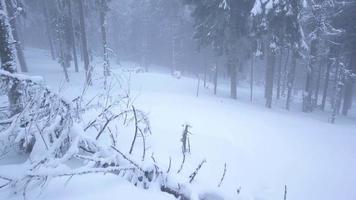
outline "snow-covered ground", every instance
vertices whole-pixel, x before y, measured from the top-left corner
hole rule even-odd
[[[126,77],[130,76],[131,95],[135,98],[135,105],[149,114],[153,134],[150,140],[156,161],[162,166],[168,166],[169,158],[172,158],[172,174],[177,171],[181,162],[181,144],[180,140],[183,129],[182,125],[187,123],[192,126],[190,140],[192,153],[188,158],[181,176],[188,177],[203,159],[208,160],[195,179],[196,187],[209,189],[217,186],[221,178],[225,162],[227,166],[226,177],[218,191],[233,199],[256,200],[270,200],[283,199],[285,184],[288,188],[287,200],[356,200],[356,122],[355,117],[341,118],[334,125],[327,123],[328,116],[324,113],[305,114],[300,112],[289,112],[279,108],[265,109],[260,102],[261,93],[257,88],[256,104],[249,104],[247,90],[242,87],[238,88],[240,96],[238,101],[227,98],[227,86],[220,86],[218,96],[213,96],[211,89],[201,88],[199,98],[196,97],[197,80],[185,77],[178,79],[159,71],[147,73],[133,73],[123,72],[122,68],[129,68],[134,64],[126,63],[120,67],[113,64],[114,71]],[[54,179],[40,197],[35,195],[32,199],[110,199],[124,195],[127,199],[173,199],[173,197],[154,190],[145,191],[137,188],[114,176],[88,175],[89,176],[74,177],[68,182],[64,179]],[[84,73],[75,74],[70,68],[70,84],[65,83],[61,70],[57,63],[51,60],[46,51],[31,49],[26,52],[28,59],[30,74],[43,76],[47,84],[67,98],[72,99],[80,94],[84,80]],[[1,166],[0,174],[17,171],[11,166]],[[5,165],[16,161],[1,159],[0,164]],[[0,199],[9,197],[0,191]]]

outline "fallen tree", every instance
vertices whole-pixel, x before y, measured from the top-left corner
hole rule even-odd
[[[59,95],[46,88],[40,79],[0,70],[0,77],[1,93],[4,97],[15,83],[19,94],[19,106],[22,111],[10,117],[11,104],[7,104],[0,110],[0,137],[2,155],[15,150],[28,154],[28,160],[24,163],[26,170],[13,177],[0,174],[0,178],[5,182],[0,189],[10,188],[26,197],[27,193],[32,191],[28,188],[38,187],[44,185],[53,178],[67,176],[76,176],[94,173],[110,173],[124,178],[136,186],[145,189],[158,185],[161,191],[173,195],[177,198],[187,200],[195,198],[202,199],[207,199],[207,195],[194,192],[189,182],[183,183],[178,182],[169,174],[169,170],[164,170],[159,167],[154,159],[150,160],[146,159],[146,139],[151,133],[148,119],[145,113],[135,108],[131,103],[129,95],[120,96],[116,101],[109,94],[99,95],[95,98],[105,98],[94,103],[92,99],[84,103],[84,92],[72,101],[66,100]],[[135,130],[129,153],[125,153],[118,144],[113,128],[113,124],[125,126],[132,125]],[[142,142],[142,155],[140,160],[131,155],[139,137]],[[93,109],[100,110],[93,120],[84,121],[82,116]],[[67,162],[73,159],[81,161],[81,166],[76,168],[69,167]],[[110,144],[100,141],[103,136],[111,140]],[[192,182],[198,170],[190,180]],[[0,99],[5,101],[5,97]]]

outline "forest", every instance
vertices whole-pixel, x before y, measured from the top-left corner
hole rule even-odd
[[[0,199],[150,199],[213,200],[231,199],[248,200],[312,200],[355,199],[356,137],[356,0],[0,0]]]

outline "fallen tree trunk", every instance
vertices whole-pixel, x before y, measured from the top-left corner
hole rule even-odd
[[[155,185],[159,187],[161,191],[172,195],[180,199],[187,200],[192,199],[193,190],[191,188],[190,183],[181,183],[174,180],[166,170],[162,170],[155,162],[149,161],[137,161],[128,154],[123,153],[118,146],[103,144],[96,137],[98,133],[94,134],[93,137],[89,137],[88,131],[94,131],[92,127],[97,126],[104,127],[99,130],[101,135],[109,135],[109,123],[113,121],[103,120],[114,116],[118,119],[125,114],[133,115],[136,128],[143,130],[149,131],[148,120],[143,113],[136,110],[125,110],[118,114],[109,109],[113,106],[104,107],[102,111],[86,128],[82,128],[78,123],[83,118],[79,117],[79,111],[74,109],[72,104],[50,90],[43,86],[40,79],[12,73],[0,70],[0,79],[1,93],[5,94],[15,82],[21,90],[21,95],[20,99],[23,106],[21,112],[15,116],[9,119],[0,119],[7,123],[0,123],[0,140],[9,147],[18,146],[22,147],[20,149],[28,153],[30,159],[26,163],[27,170],[17,177],[7,177],[3,174],[0,174],[0,178],[8,182],[4,185],[0,186],[0,189],[10,187],[15,189],[15,191],[21,191],[25,197],[30,184],[39,186],[47,182],[52,178],[66,176],[83,175],[93,173],[110,173],[122,176],[136,186],[147,189]],[[68,168],[68,161],[72,159],[78,159],[83,161],[81,167],[74,169]],[[63,167],[70,170],[61,170]],[[148,127],[140,127],[143,124]],[[145,134],[142,130],[140,134]]]

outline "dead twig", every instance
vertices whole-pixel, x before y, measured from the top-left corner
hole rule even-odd
[[[96,140],[98,140],[101,135],[112,120],[116,119],[116,118],[120,116],[118,115],[114,115],[114,116],[106,120],[106,122],[102,128],[99,132],[97,136],[96,135]]]
[[[226,174],[227,168],[226,162],[224,165],[224,169],[223,174],[219,183],[218,186],[219,188],[221,186]]]
[[[139,127],[138,126],[137,114],[134,106],[132,106],[133,114],[134,112],[135,127],[135,131],[133,140],[131,146],[129,153],[132,154],[133,149],[137,136]]]
[[[145,171],[136,163],[130,159],[128,157],[115,147],[113,146],[110,147],[122,156],[122,157],[134,166],[139,170],[144,173]]]
[[[170,156],[169,159],[169,165],[167,170],[166,173],[169,173],[171,168],[171,160],[172,160]]]
[[[204,159],[199,165],[193,173],[189,176],[190,180],[189,183],[193,183],[192,182],[198,173],[201,168],[204,164],[205,162],[206,164],[206,160]]]

